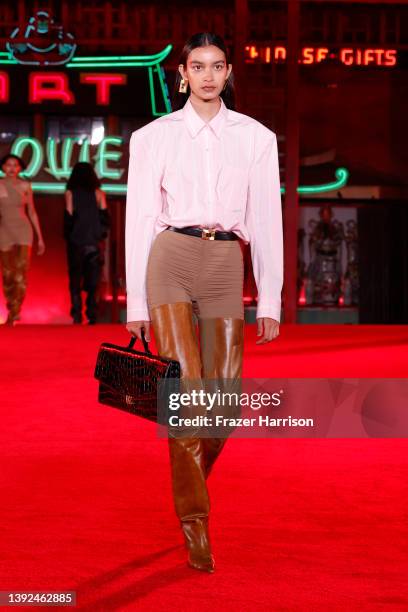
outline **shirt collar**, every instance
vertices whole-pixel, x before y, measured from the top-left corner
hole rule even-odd
[[[203,120],[194,108],[189,97],[182,110],[183,118],[192,137],[194,137],[199,133],[201,129],[207,125],[209,125],[217,137],[219,138],[223,126],[227,119],[228,111],[222,98],[220,97],[221,104],[218,113],[208,122]]]

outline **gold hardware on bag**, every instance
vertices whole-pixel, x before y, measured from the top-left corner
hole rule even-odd
[[[202,239],[211,240],[215,240],[215,229],[211,229],[203,228],[201,237]]]

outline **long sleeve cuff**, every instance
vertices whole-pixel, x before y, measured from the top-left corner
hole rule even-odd
[[[281,300],[267,300],[263,301],[258,299],[256,314],[256,318],[268,317],[280,322],[281,318]]]
[[[128,295],[127,298],[127,322],[142,321],[147,321],[151,320],[150,317],[148,306],[145,299],[142,298],[132,297]]]
[[[259,153],[251,168],[246,216],[246,223],[250,238],[250,245],[253,271],[258,291],[257,318],[268,317],[280,322],[281,314],[281,294],[283,282],[283,247],[282,212],[277,144],[276,135],[268,130],[266,142],[258,146]]]

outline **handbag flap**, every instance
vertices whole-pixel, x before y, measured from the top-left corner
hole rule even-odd
[[[180,378],[180,365],[177,361],[128,348],[119,346],[109,343],[102,343],[99,350],[94,375],[97,380],[123,395],[137,397],[139,401],[149,401],[156,400],[158,379]]]

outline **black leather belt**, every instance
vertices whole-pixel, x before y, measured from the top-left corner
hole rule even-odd
[[[180,228],[172,226],[170,226],[165,229],[172,231],[202,238],[208,240],[237,240],[239,239],[238,235],[233,232],[229,231],[223,231],[217,230],[210,228],[202,228],[193,226],[189,226]]]

